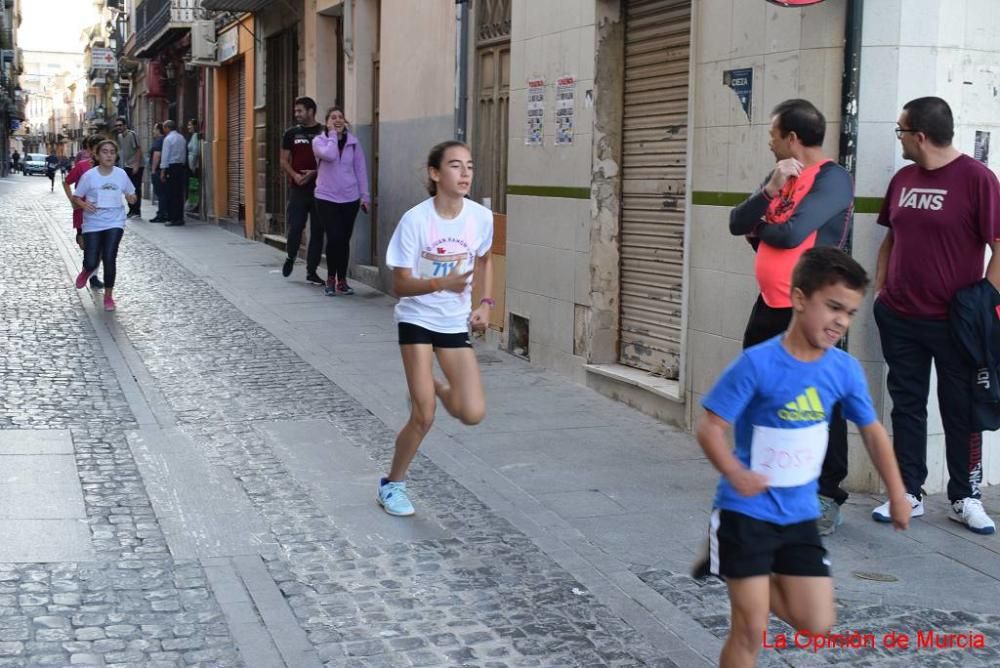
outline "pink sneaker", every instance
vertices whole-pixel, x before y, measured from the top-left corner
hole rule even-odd
[[[104,311],[116,311],[116,305],[114,299],[109,295],[105,295],[103,299],[104,307]]]
[[[94,272],[84,269],[77,276],[75,281],[75,285],[77,289],[83,289],[86,285],[90,277]]]

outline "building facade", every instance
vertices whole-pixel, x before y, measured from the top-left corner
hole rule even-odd
[[[740,349],[742,334],[757,292],[751,248],[728,232],[728,211],[766,178],[773,161],[767,146],[770,111],[781,100],[801,96],[814,102],[828,118],[825,151],[855,172],[857,196],[852,253],[872,273],[884,231],[874,221],[890,176],[904,164],[892,127],[904,102],[922,95],[938,95],[950,101],[957,117],[956,147],[971,155],[997,127],[994,93],[1000,80],[996,67],[1000,46],[989,37],[1000,34],[1000,18],[986,1],[924,2],[931,15],[918,19],[897,0],[870,2],[830,0],[799,10],[746,0],[624,0],[536,3],[513,0],[507,255],[507,323],[526,330],[531,361],[564,371],[602,391],[675,424],[690,428],[700,412],[700,399]],[[847,348],[863,362],[879,412],[888,425],[890,403],[870,299],[852,329]],[[942,429],[933,398],[927,491],[941,491],[946,480]],[[873,490],[878,482],[861,448],[852,448],[850,487]],[[1000,459],[984,449],[984,480],[1000,483]],[[559,111],[573,106],[572,141],[567,143]],[[844,64],[860,59],[860,76],[854,89]],[[542,107],[541,140],[530,110]]]
[[[209,219],[276,246],[284,246],[287,179],[280,169],[281,135],[293,124],[292,103],[303,94],[317,100],[319,123],[330,106],[341,105],[368,158],[373,209],[357,219],[352,251],[354,275],[383,289],[389,284],[384,252],[399,217],[425,196],[425,158],[432,144],[456,137],[471,143],[478,168],[473,197],[495,211],[496,301],[488,341],[533,363],[554,369],[664,420],[689,429],[698,417],[700,399],[739,349],[742,333],[756,294],[752,250],[728,232],[728,212],[766,177],[774,161],[767,147],[771,108],[784,99],[803,96],[818,105],[828,120],[825,149],[855,174],[857,194],[852,253],[872,271],[883,232],[873,221],[890,176],[904,164],[892,129],[903,102],[926,94],[950,100],[958,119],[957,147],[990,163],[983,145],[1000,122],[995,112],[1000,19],[990,0],[926,0],[919,18],[900,0],[829,0],[794,9],[758,0],[304,0],[145,0],[121,3],[131,30],[117,76],[127,110],[147,143],[152,123],[166,118],[203,120],[203,210]],[[869,302],[852,330],[847,348],[862,361],[882,418],[890,415],[883,364]],[[932,398],[929,492],[944,488],[943,435]],[[873,471],[860,454],[852,460],[850,486],[874,490]],[[986,481],[1000,483],[1000,459],[984,448]]]
[[[0,162],[0,175],[8,175],[10,168],[8,159],[14,149],[21,152],[23,148],[17,134],[25,119],[25,105],[26,99],[19,83],[19,76],[22,70],[22,54],[17,45],[17,30],[21,21],[20,0],[1,0],[0,5],[0,129],[0,156],[5,156]]]
[[[20,78],[21,94],[24,100],[24,122],[15,134],[23,152],[47,153],[51,150],[61,157],[71,155],[77,145],[82,124],[81,91],[89,86],[84,73],[84,58],[79,51],[23,51]]]

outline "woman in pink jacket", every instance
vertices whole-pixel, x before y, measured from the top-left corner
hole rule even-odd
[[[349,263],[350,243],[355,219],[359,209],[367,213],[369,205],[369,192],[365,156],[357,138],[348,131],[348,124],[341,108],[334,106],[326,113],[325,131],[313,138],[313,148],[318,168],[315,195],[315,213],[326,235],[326,250],[328,273],[326,292],[328,296],[349,295],[354,293],[346,281]]]

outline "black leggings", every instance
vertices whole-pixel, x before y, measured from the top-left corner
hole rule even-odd
[[[84,256],[83,265],[84,271],[92,272],[101,264],[103,264],[103,278],[106,289],[114,289],[116,274],[116,260],[119,246],[124,232],[124,228],[113,228],[97,232],[83,233],[84,247]]]
[[[360,200],[346,203],[337,203],[316,198],[315,203],[315,212],[318,219],[326,236],[326,250],[328,273],[328,279],[345,282],[349,265],[350,247],[350,242],[356,217],[360,206]]]

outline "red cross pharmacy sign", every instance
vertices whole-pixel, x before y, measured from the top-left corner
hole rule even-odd
[[[117,66],[116,59],[112,50],[107,48],[93,48],[91,52],[91,65],[92,69],[109,70],[114,70]]]

